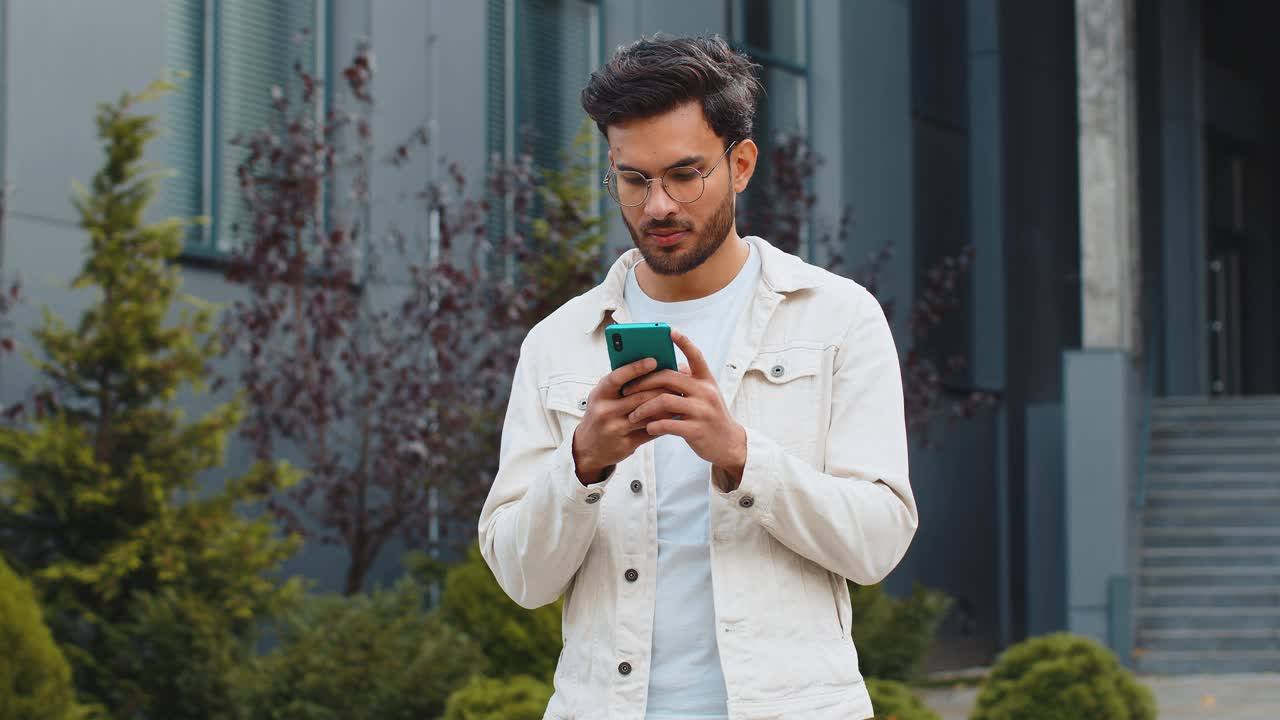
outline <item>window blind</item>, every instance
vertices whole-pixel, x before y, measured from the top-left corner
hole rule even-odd
[[[171,216],[192,219],[206,212],[203,201],[205,57],[206,0],[170,0],[167,9],[165,32],[166,67],[170,72],[187,74],[167,100],[167,164],[176,174],[162,185],[162,192],[166,213]],[[193,226],[188,229],[186,244],[192,246],[202,244],[202,227]]]
[[[522,134],[528,131],[529,137],[516,137],[517,149],[526,149],[526,139],[538,166],[556,168],[562,167],[561,154],[570,146],[584,119],[580,103],[580,92],[592,71],[595,10],[594,3],[586,0],[519,0],[517,34],[515,45],[517,82],[516,130]]]
[[[488,156],[486,162],[495,155],[501,157],[505,155],[507,134],[506,120],[507,116],[506,65],[506,10],[507,0],[487,0],[486,43],[486,149]]]
[[[315,72],[315,54],[316,0],[222,0],[217,3],[215,16],[215,51],[216,77],[213,96],[214,147],[213,152],[214,211],[213,234],[219,251],[229,250],[239,224],[241,233],[248,230],[247,208],[242,198],[237,172],[246,155],[245,149],[230,144],[235,137],[270,127],[274,118],[271,91],[277,85],[296,98],[297,83],[293,65],[299,61],[308,72]],[[293,40],[304,30],[311,30],[299,43]]]

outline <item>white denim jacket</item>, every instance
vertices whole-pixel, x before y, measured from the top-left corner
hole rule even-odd
[[[748,432],[747,459],[740,487],[725,494],[708,477],[710,550],[717,635],[731,719],[848,720],[873,716],[850,633],[851,604],[844,578],[860,584],[879,583],[904,556],[919,521],[909,481],[900,363],[881,305],[864,288],[753,238],[762,260],[760,283],[735,333],[720,384],[727,407]],[[533,329],[523,343],[502,434],[499,470],[479,519],[479,541],[483,556],[503,589],[521,606],[534,609],[563,597],[563,648],[555,674],[555,692],[544,717],[562,720],[644,720],[655,597],[657,526],[652,443],[618,464],[606,481],[584,487],[576,477],[571,441],[592,387],[610,370],[603,330],[608,321],[628,322],[623,290],[628,269],[641,259],[633,249],[618,259],[602,284],[565,304]]]

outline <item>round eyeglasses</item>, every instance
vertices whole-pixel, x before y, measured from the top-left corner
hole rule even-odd
[[[704,174],[694,167],[682,166],[669,168],[660,178],[649,178],[638,171],[610,169],[602,181],[610,196],[619,204],[625,207],[634,207],[644,204],[649,196],[650,184],[655,181],[659,181],[669,196],[678,203],[691,203],[697,201],[705,192],[705,181],[738,142],[733,141],[712,167]]]

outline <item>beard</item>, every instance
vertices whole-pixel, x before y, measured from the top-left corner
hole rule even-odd
[[[631,225],[623,213],[623,221],[632,237],[634,244],[651,270],[659,275],[672,276],[685,274],[699,267],[717,252],[727,238],[735,219],[736,196],[731,187],[707,223],[705,229],[699,230],[688,224],[671,221],[649,223],[641,230]],[[646,233],[656,230],[677,230],[688,231],[689,237],[673,247],[661,247],[648,241]]]

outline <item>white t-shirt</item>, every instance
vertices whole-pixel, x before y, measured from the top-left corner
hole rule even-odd
[[[678,436],[664,436],[653,441],[655,451],[658,543],[655,611],[646,720],[727,720],[727,695],[716,639],[708,531],[709,519],[710,466]],[[637,282],[634,267],[628,274],[624,294],[633,322],[665,322],[689,337],[702,353],[719,381],[738,321],[758,283],[760,272],[759,250],[748,240],[750,254],[746,264],[730,284],[710,296],[682,302],[658,302],[645,295]],[[678,363],[688,363],[682,352],[676,347]]]

